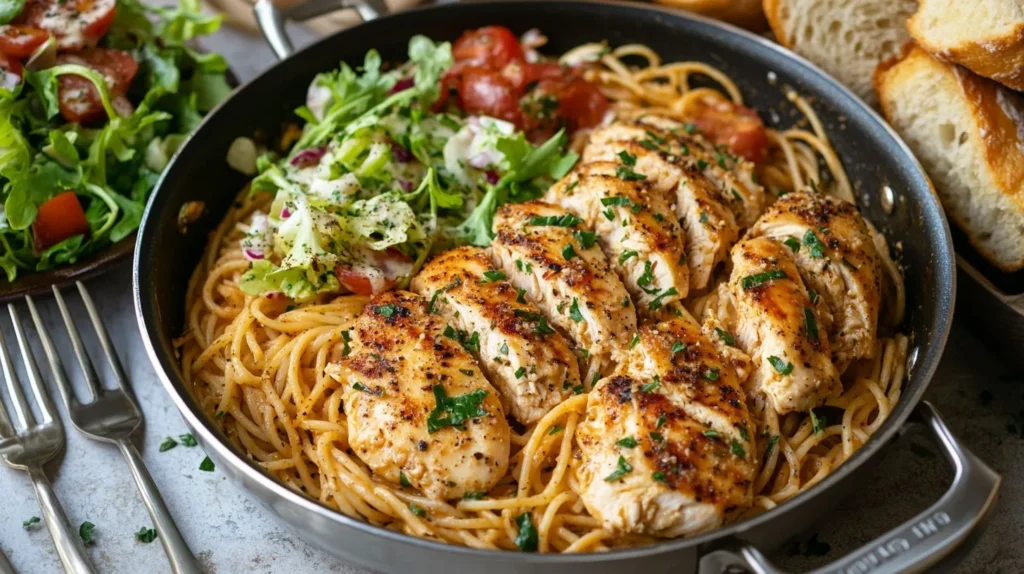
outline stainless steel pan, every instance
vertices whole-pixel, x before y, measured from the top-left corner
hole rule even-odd
[[[638,4],[535,0],[444,5],[378,18],[381,1],[316,0],[284,15],[267,0],[259,0],[256,13],[269,42],[283,61],[240,89],[207,118],[174,158],[154,193],[140,229],[134,269],[134,292],[137,315],[147,349],[161,379],[200,442],[222,470],[311,542],[345,560],[376,570],[397,573],[507,572],[578,573],[730,571],[777,572],[762,554],[802,531],[868,478],[876,454],[911,422],[923,423],[956,469],[956,480],[943,498],[912,519],[824,570],[840,572],[901,572],[925,569],[946,556],[977,527],[994,502],[1001,478],[959,445],[931,406],[920,401],[944,348],[952,316],[956,277],[952,244],[946,220],[914,156],[882,120],[851,94],[808,63],[761,38],[720,23]],[[649,547],[586,555],[540,555],[467,549],[409,537],[356,521],[282,486],[241,453],[235,451],[190,394],[177,363],[171,340],[183,332],[187,279],[202,255],[209,232],[216,226],[247,179],[227,167],[224,154],[235,137],[255,133],[275,134],[303,101],[306,88],[316,73],[335,68],[341,59],[355,65],[369,48],[378,48],[385,60],[402,60],[409,37],[418,33],[452,41],[465,29],[500,23],[519,33],[537,26],[551,38],[550,53],[558,53],[585,41],[608,40],[612,45],[646,42],[667,60],[704,59],[735,78],[749,105],[762,112],[768,124],[786,126],[798,116],[780,88],[790,85],[812,100],[861,197],[863,212],[902,250],[900,258],[906,269],[908,311],[904,329],[913,337],[905,392],[888,420],[853,458],[817,485],[771,511],[699,537],[668,541]],[[324,39],[294,55],[283,25],[287,19],[304,19],[341,7],[356,8],[368,22]],[[204,215],[181,232],[175,216],[188,201],[204,201]]]

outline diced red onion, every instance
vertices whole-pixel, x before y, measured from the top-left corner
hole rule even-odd
[[[392,155],[396,161],[403,163],[407,163],[415,159],[412,153],[396,142],[392,141],[391,146]]]
[[[294,156],[290,161],[291,165],[299,168],[308,167],[317,164],[326,152],[325,148],[319,147],[321,148],[311,148],[303,150]]]
[[[281,213],[281,219],[285,219],[289,218],[291,214],[290,210],[286,207],[283,207]]]
[[[264,259],[264,255],[261,251],[250,249],[244,249],[243,253],[246,259],[250,261],[260,260]]]
[[[483,151],[469,158],[468,162],[470,166],[478,169],[482,169],[500,162],[504,156],[496,150],[486,150],[488,151]]]
[[[415,185],[411,181],[403,179],[398,181],[400,185],[404,191],[409,192],[413,191]]]
[[[413,87],[414,86],[414,82],[413,78],[404,78],[397,81],[395,85],[390,89],[389,93],[392,94],[404,91]]]
[[[496,171],[492,170],[488,170],[485,174],[486,180],[489,184],[495,184],[500,180],[499,175]]]

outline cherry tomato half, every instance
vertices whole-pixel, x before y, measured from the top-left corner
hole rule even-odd
[[[58,63],[74,63],[89,67],[97,71],[105,77],[112,98],[119,113],[131,113],[131,105],[124,96],[138,71],[138,64],[129,53],[115,49],[96,48],[77,54],[63,54],[58,57]],[[86,123],[102,119],[105,114],[99,94],[92,82],[84,77],[66,74],[58,77],[58,102],[62,116],[69,122]]]
[[[700,131],[715,143],[727,145],[732,152],[754,162],[759,162],[764,159],[768,142],[767,136],[763,122],[754,110],[727,100],[709,96],[701,99],[687,114]]]
[[[466,61],[479,66],[484,66],[494,69],[500,69],[511,61],[525,59],[524,52],[516,36],[507,28],[500,26],[488,26],[478,29],[465,32],[455,43],[452,50],[453,56],[456,61]]]
[[[28,26],[4,25],[0,27],[0,52],[20,59],[29,58],[49,37],[49,33],[41,29]]]
[[[114,20],[116,12],[116,0],[27,0],[25,7],[15,20],[16,24],[29,26],[44,30],[55,37],[59,50],[79,50],[92,46],[104,35]]]

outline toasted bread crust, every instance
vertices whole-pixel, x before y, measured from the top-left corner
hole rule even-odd
[[[918,22],[916,14],[908,20],[908,31],[921,47],[939,58],[965,67],[979,75],[996,81],[1015,90],[1024,91],[1024,23],[1017,25],[1009,35],[989,39],[983,43],[975,42],[954,46],[944,46],[935,41]]]
[[[919,46],[909,42],[900,56],[882,62],[875,71],[873,83],[880,100],[883,113],[888,120],[893,121],[895,102],[888,95],[897,82],[913,82],[913,76],[921,72],[940,73],[946,77],[950,85],[959,90],[971,113],[971,145],[979,145],[986,171],[996,185],[998,193],[1010,200],[1020,215],[1024,219],[1024,100],[993,81],[974,74],[963,68],[936,59]],[[973,245],[995,265],[1005,271],[1009,272],[1024,268],[1024,261],[1008,261],[993,250],[982,238],[989,230],[971,228],[963,214],[947,205],[947,213],[967,235]],[[946,182],[937,181],[941,188]]]
[[[782,0],[763,0],[763,9],[769,25],[777,42],[786,47],[791,48],[791,44],[786,37],[779,12],[780,7]]]

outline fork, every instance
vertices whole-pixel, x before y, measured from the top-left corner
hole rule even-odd
[[[42,419],[38,423],[27,403],[2,334],[0,332],[0,363],[18,426],[13,425],[2,402],[0,402],[0,452],[6,464],[12,468],[28,472],[46,524],[65,570],[75,574],[90,574],[95,572],[88,560],[82,543],[75,535],[42,465],[51,459],[63,448],[64,437],[62,424],[54,406],[46,392],[16,311],[12,303],[9,308],[17,341],[24,361],[26,373]]]
[[[173,572],[179,574],[200,572],[197,562],[180,533],[140,455],[130,438],[143,422],[143,415],[134,399],[105,329],[90,295],[80,280],[76,285],[115,381],[116,388],[104,388],[100,383],[60,291],[55,285],[52,289],[91,397],[84,404],[78,400],[69,382],[61,360],[56,351],[31,296],[26,296],[26,301],[62,399],[73,425],[88,437],[117,445],[126,460],[155,527]],[[16,312],[11,304],[12,319]]]

